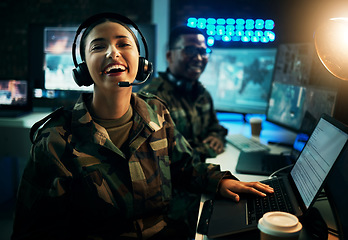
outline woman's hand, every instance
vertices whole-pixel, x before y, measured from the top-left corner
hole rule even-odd
[[[238,193],[248,194],[252,194],[264,197],[266,194],[270,194],[274,192],[273,190],[274,189],[269,186],[260,182],[243,182],[231,179],[224,179],[220,181],[219,192],[223,197],[234,199],[237,203],[240,199],[240,195],[239,197]]]

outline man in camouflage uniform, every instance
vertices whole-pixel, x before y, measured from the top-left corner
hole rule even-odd
[[[166,55],[168,63],[168,68],[166,72],[160,72],[158,78],[152,79],[150,83],[143,87],[140,91],[154,93],[166,102],[173,120],[177,128],[189,142],[198,158],[203,162],[210,157],[215,157],[223,151],[227,130],[219,124],[213,105],[213,101],[210,94],[199,81],[200,76],[208,62],[208,55],[206,52],[205,36],[198,30],[184,26],[180,26],[173,29],[170,34],[169,43],[169,49]],[[200,198],[200,194],[191,193],[184,191],[175,191],[176,201],[172,201],[172,217],[185,221],[188,225],[191,231],[192,236],[194,233],[197,220]]]
[[[119,235],[136,237],[140,235],[145,239],[166,226],[168,219],[167,213],[169,203],[172,197],[172,188],[184,188],[194,192],[215,193],[219,182],[222,178],[233,178],[229,172],[220,172],[218,166],[200,163],[194,166],[187,160],[192,154],[190,146],[176,129],[164,104],[151,94],[133,95],[131,101],[134,117],[134,123],[128,139],[127,148],[119,149],[111,141],[105,129],[93,120],[85,104],[92,98],[91,94],[84,94],[79,100],[72,111],[59,110],[53,114],[34,140],[30,160],[24,172],[19,191],[13,239],[18,239],[26,235],[33,239],[42,239],[42,237],[29,229],[42,229],[45,239],[67,239],[72,235],[80,238],[98,236],[104,239]]]
[[[152,79],[150,83],[144,86],[141,90],[147,92],[153,93],[163,99],[167,104],[172,118],[176,125],[177,129],[181,132],[191,145],[195,152],[200,155],[202,162],[207,158],[215,157],[223,151],[227,130],[219,124],[213,105],[213,101],[210,94],[199,81],[199,77],[203,72],[208,62],[208,57],[207,48],[204,35],[197,29],[191,28],[184,26],[180,26],[173,29],[170,34],[169,43],[169,49],[166,55],[168,63],[168,68],[166,72],[160,72],[158,78]]]

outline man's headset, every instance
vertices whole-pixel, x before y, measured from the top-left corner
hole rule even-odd
[[[108,12],[94,15],[87,19],[81,24],[77,30],[72,47],[72,56],[75,67],[73,70],[73,77],[78,86],[91,86],[94,82],[89,73],[87,65],[84,61],[78,64],[76,58],[76,42],[78,37],[83,29],[86,29],[94,23],[103,18],[112,19],[119,21],[125,24],[133,26],[137,30],[141,37],[142,42],[145,50],[145,57],[139,57],[138,71],[136,76],[136,80],[141,81],[136,83],[123,82],[119,82],[119,87],[128,87],[132,85],[139,85],[145,83],[153,72],[153,67],[152,63],[148,61],[148,48],[146,40],[136,24],[128,18],[122,15],[115,13],[109,13]],[[80,49],[80,55],[82,50],[84,49]]]

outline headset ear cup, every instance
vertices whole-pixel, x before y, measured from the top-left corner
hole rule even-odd
[[[141,81],[142,81],[146,78],[144,77],[145,75],[145,71],[144,66],[145,68],[145,63],[146,59],[142,57],[139,57],[138,71],[136,76],[136,80]]]
[[[89,73],[88,68],[85,62],[83,62],[79,64],[78,65],[74,70],[73,68],[73,77],[78,86],[89,86],[93,84],[94,82]]]
[[[144,81],[147,77],[148,75],[152,73],[152,63],[147,60],[147,59],[143,57],[139,57],[138,71],[136,76],[136,80],[140,81]]]

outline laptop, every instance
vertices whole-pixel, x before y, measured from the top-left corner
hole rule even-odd
[[[270,211],[285,211],[290,212],[299,217],[305,215],[314,203],[318,195],[321,191],[324,183],[327,178],[333,165],[342,153],[347,151],[348,127],[337,121],[328,115],[324,114],[320,117],[315,128],[297,159],[290,172],[285,176],[277,177],[263,181],[270,184],[270,181],[275,181],[281,183],[279,189],[285,196],[288,201],[285,206],[271,206]],[[224,198],[217,198],[214,200],[208,200],[204,204],[199,222],[197,231],[211,238],[221,237],[257,229],[258,220],[263,213],[258,216],[254,212],[250,214],[250,210],[254,210],[255,202],[275,197],[273,194],[265,198],[260,198],[248,196],[241,196],[241,201],[237,203],[232,200]],[[276,192],[277,187],[273,186]],[[277,207],[283,207],[281,210]]]
[[[0,117],[8,117],[10,118],[22,116],[31,112],[32,110],[32,104],[28,81],[26,80],[21,80],[8,79],[4,80],[0,80]]]

